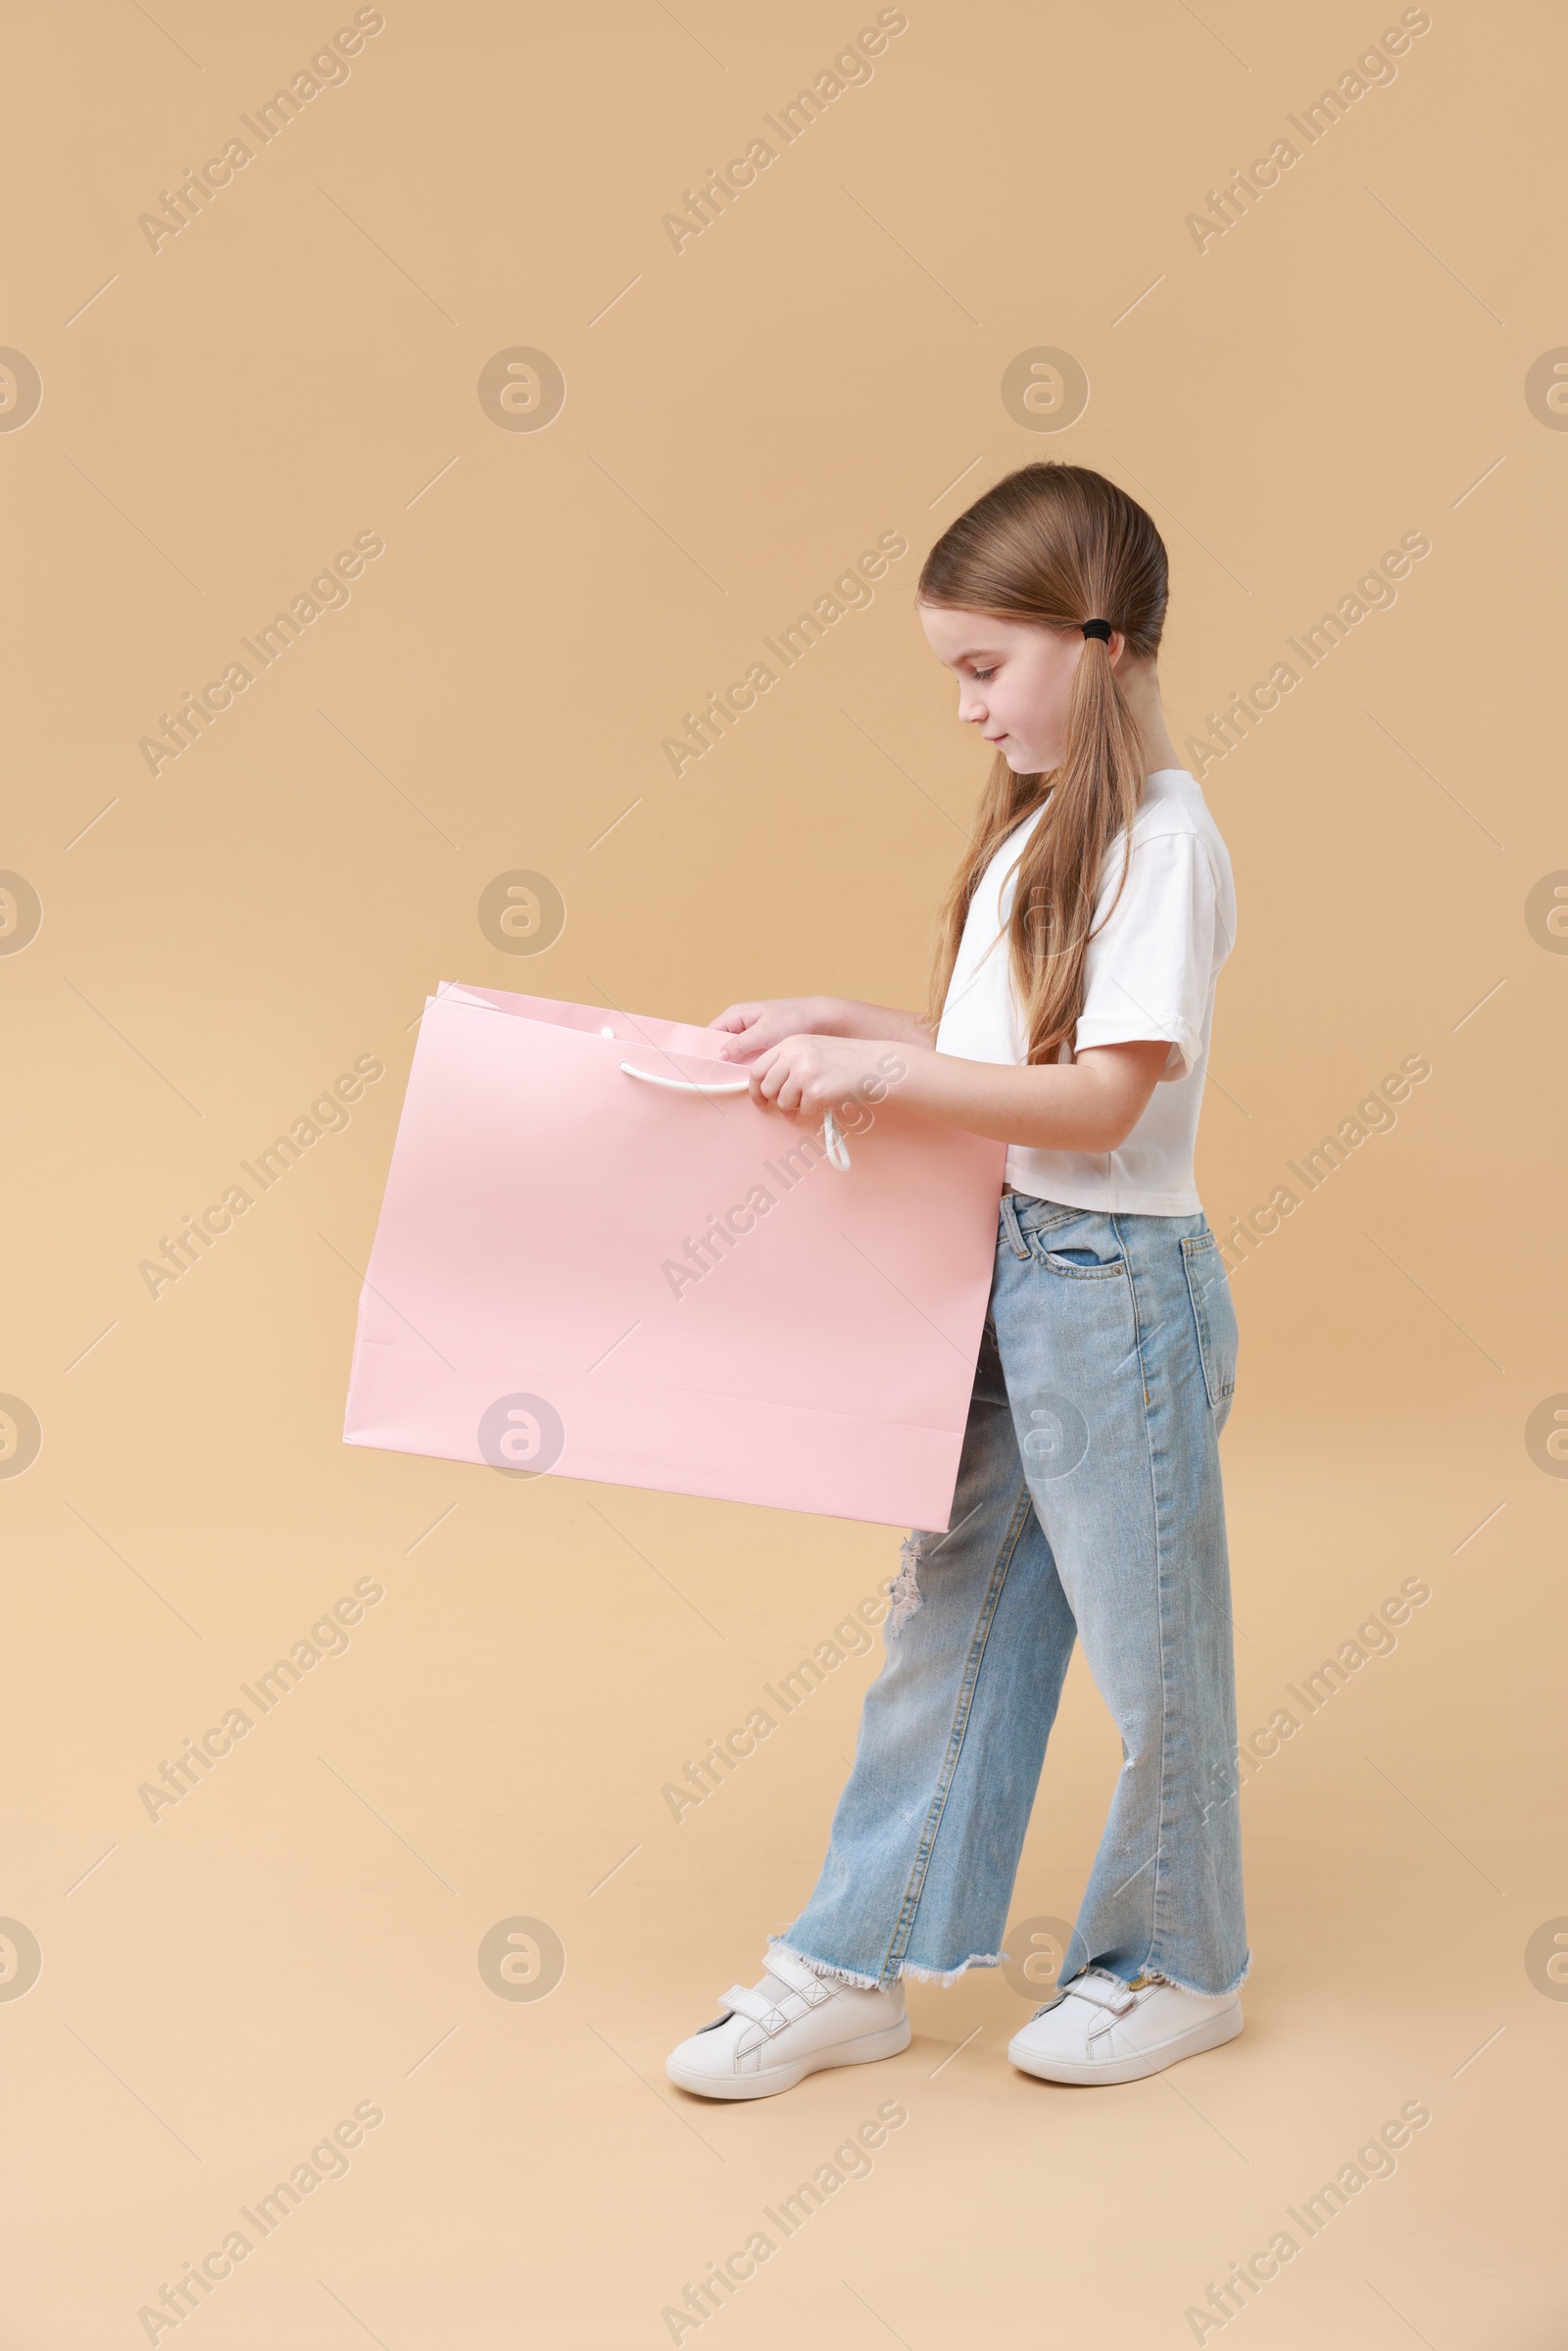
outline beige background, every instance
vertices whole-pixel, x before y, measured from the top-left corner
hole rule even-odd
[[[1568,1912],[1561,1834],[1562,1482],[1527,1422],[1564,1389],[1559,1080],[1566,961],[1525,904],[1568,859],[1560,771],[1561,438],[1525,376],[1567,338],[1560,180],[1562,19],[1546,6],[1452,6],[1241,221],[1201,253],[1185,223],[1398,15],[1160,0],[1091,10],[909,0],[907,30],[715,224],[676,255],[661,222],[875,15],[633,0],[580,13],[387,1],[384,28],[192,224],[152,252],[137,220],[300,69],[350,12],[99,0],[12,25],[12,272],[0,339],[40,370],[38,413],[1,439],[11,745],[2,864],[40,894],[42,930],[0,963],[10,1119],[3,1387],[39,1416],[42,1452],[0,1490],[7,1541],[5,1914],[37,1939],[43,1973],[0,2010],[5,2075],[6,2343],[69,2351],[146,2341],[137,2314],[364,2100],[385,2121],[176,2332],[211,2351],[669,2341],[662,2312],[890,2097],[908,2122],[699,2332],[730,2346],[1193,2341],[1189,2310],[1409,2100],[1433,2121],[1228,2327],[1257,2345],[1545,2349],[1565,2339],[1558,2131],[1567,2009],[1542,1954]],[[1004,2060],[1031,1999],[998,1972],[913,1992],[910,2051],[765,2104],[711,2110],[670,2089],[661,2065],[808,1892],[876,1653],[850,1660],[721,1790],[676,1825],[661,1789],[893,1572],[895,1533],[343,1448],[339,1433],[353,1318],[422,999],[443,976],[705,1020],[733,995],[815,987],[910,1002],[982,767],[909,611],[918,556],[971,495],[1041,454],[1099,466],[1151,506],[1174,565],[1164,689],[1179,744],[1412,529],[1433,552],[1204,783],[1237,868],[1241,938],[1222,984],[1199,1180],[1221,1233],[1408,1053],[1433,1075],[1237,1275],[1242,1385],[1225,1445],[1246,1733],[1412,1576],[1432,1598],[1251,1780],[1243,1797],[1254,1969],[1242,2040],[1159,2080],[1091,2094],[1026,2082]],[[1118,1761],[1113,1732],[1076,1662],[1013,1902],[1014,1920],[1072,1916]],[[717,749],[674,779],[660,741],[886,529],[912,553]],[[139,1262],[362,1053],[386,1065],[352,1116],[155,1302]],[[136,743],[363,530],[386,553],[179,760],[151,777]],[[352,1641],[154,1824],[136,1791],[362,1578],[382,1588]],[[569,913],[548,955],[503,955],[475,919],[484,885],[514,867],[549,874]],[[485,363],[516,345],[549,353],[568,390],[546,431],[500,430],[475,393]],[[499,1998],[475,1963],[482,1936],[520,1916],[560,1935],[565,1977],[538,2002]],[[1092,388],[1069,430],[1025,430],[999,392],[1018,353],[1069,351]],[[0,1994],[24,1984],[26,1943],[6,1929]]]

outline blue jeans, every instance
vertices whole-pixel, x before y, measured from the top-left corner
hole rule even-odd
[[[881,1669],[865,1697],[855,1766],[835,1812],[828,1853],[809,1902],[778,1942],[844,1981],[883,1986],[906,1975],[951,1981],[967,1966],[999,1964],[1017,1866],[1075,1636],[1121,1735],[1124,1761],[1059,1982],[1094,1964],[1126,1981],[1150,1973],[1200,1994],[1227,1993],[1247,1976],[1228,1558],[1218,1446],[1234,1390],[1238,1330],[1225,1270],[1205,1219],[1091,1211],[1008,1192],[1002,1200],[996,1268],[949,1531],[911,1534],[892,1592]]]

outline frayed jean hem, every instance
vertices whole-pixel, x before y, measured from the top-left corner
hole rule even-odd
[[[1230,1984],[1213,1991],[1171,1976],[1163,1969],[1148,1966],[1141,1970],[1136,1981],[1145,1984],[1152,1982],[1179,1989],[1200,1999],[1229,1997],[1240,1989],[1252,1972],[1253,1956],[1249,1949],[1241,1970]],[[1071,1991],[1076,1977],[1059,1984],[1052,2002]],[[1114,1974],[1113,1970],[1102,1968],[1102,1973]],[[1127,1979],[1117,1977],[1117,1981],[1127,1983]],[[1086,1968],[1077,1972],[1083,1974],[1089,1972]]]
[[[1254,1957],[1249,1949],[1240,1971],[1231,1983],[1212,1992],[1171,1977],[1162,1970],[1149,1970],[1145,1974],[1152,1974],[1160,1981],[1199,1997],[1227,1997],[1239,1990],[1250,1975]]]
[[[973,1954],[953,1968],[944,1970],[906,1960],[902,1962],[895,1977],[890,1979],[842,1967],[803,1950],[799,1946],[775,1936],[770,1939],[769,1948],[782,1950],[822,1977],[858,1988],[879,1989],[888,1988],[892,1983],[907,1980],[929,1982],[948,1986],[958,1981],[971,1967],[995,1967],[1001,1964],[1004,1954]]]
[[[956,1983],[971,1968],[995,1968],[1001,1964],[1004,1954],[981,1954],[975,1953],[950,1970],[940,1970],[906,1961],[901,1965],[900,1978],[934,1983],[948,1987]]]

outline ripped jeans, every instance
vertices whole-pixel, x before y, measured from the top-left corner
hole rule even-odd
[[[1226,1274],[1205,1219],[1083,1210],[1008,1191],[1002,1198],[996,1269],[949,1530],[910,1536],[885,1629],[883,1666],[866,1694],[854,1767],[836,1809],[826,1860],[807,1907],[776,1941],[822,1970],[860,1985],[887,1985],[904,1975],[945,1980],[1003,1959],[1008,1902],[1075,1635],[1120,1733],[1124,1761],[1058,1983],[1095,1964],[1127,1982],[1148,1974],[1206,1995],[1232,1990],[1250,1971],[1243,1906],[1229,1569],[1218,1448],[1235,1383],[1238,1329]]]

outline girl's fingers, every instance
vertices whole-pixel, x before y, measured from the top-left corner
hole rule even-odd
[[[792,1119],[798,1115],[801,1097],[800,1083],[792,1072],[789,1056],[775,1049],[768,1058],[765,1076],[760,1087],[760,1097],[764,1103]]]
[[[793,1056],[776,1044],[767,1049],[755,1062],[750,1072],[752,1099],[762,1106],[771,1106],[790,1119],[797,1119],[802,1113],[811,1083],[796,1074]]]
[[[776,1105],[786,1116],[797,1117],[802,1109],[805,1091],[802,1078],[795,1063],[781,1053],[777,1057],[777,1070],[780,1082],[776,1090],[775,1099]]]
[[[766,1007],[742,1008],[742,1015],[729,1025],[730,1041],[718,1048],[718,1057],[728,1059],[750,1058],[761,1052],[774,1050],[786,1032],[768,1014]]]

